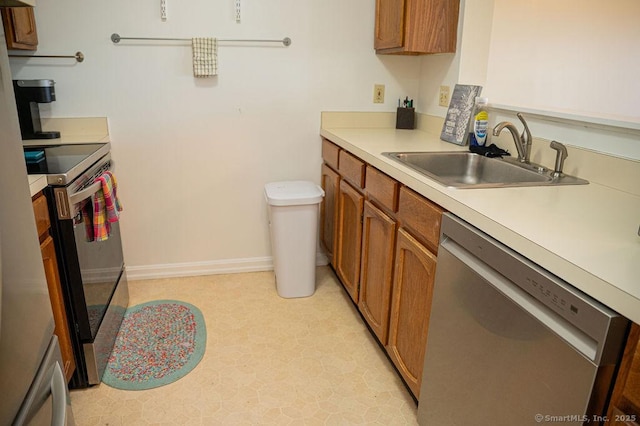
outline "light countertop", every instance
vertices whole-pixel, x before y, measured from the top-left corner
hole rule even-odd
[[[400,130],[384,127],[345,127],[343,123],[323,119],[321,135],[485,232],[604,304],[635,322],[640,324],[640,237],[638,231],[640,224],[640,196],[592,182],[588,185],[568,186],[483,189],[458,189],[448,188],[382,155],[384,151],[452,151],[469,149],[439,140],[439,132],[416,130]]]
[[[103,143],[110,142],[108,127],[108,121],[106,117],[82,117],[76,118],[72,117],[64,118],[42,118],[42,127],[43,131],[48,131],[55,130],[60,131],[62,137],[54,139],[23,140],[23,146],[29,146],[90,143]],[[29,184],[31,196],[36,194],[47,186],[46,176],[42,175],[28,175]]]
[[[47,185],[46,175],[28,175],[28,179],[31,197],[32,197],[39,192],[44,189]]]
[[[82,117],[76,118],[71,117],[67,118],[42,118],[42,131],[59,131],[62,137],[55,139],[45,139],[23,140],[23,146],[43,145],[72,144],[110,142],[108,127],[108,121],[106,117]]]

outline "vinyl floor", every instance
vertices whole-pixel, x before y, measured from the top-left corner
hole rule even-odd
[[[204,358],[192,372],[172,384],[146,391],[123,391],[101,384],[88,389],[71,391],[72,407],[77,425],[235,425],[416,425],[416,405],[383,352],[370,333],[329,266],[317,270],[317,288],[314,295],[308,298],[286,299],[278,297],[273,272],[263,272],[137,281],[130,282],[130,306],[151,300],[166,299],[182,300],[198,307],[203,313],[207,329],[207,343]]]

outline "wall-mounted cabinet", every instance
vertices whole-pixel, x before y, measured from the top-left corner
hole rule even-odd
[[[27,50],[37,50],[38,41],[34,10],[33,7],[7,7],[1,9],[2,18],[3,22],[6,41],[8,49]]]
[[[456,51],[458,17],[459,11],[459,0],[377,0],[376,4],[374,48],[378,54],[413,54],[452,53]]]

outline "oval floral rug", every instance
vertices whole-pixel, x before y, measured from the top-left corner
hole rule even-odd
[[[204,354],[206,343],[206,330],[203,316],[198,308],[188,303],[172,300],[160,300],[141,304],[128,308],[119,331],[106,369],[101,381],[112,387],[127,390],[145,390],[169,384],[185,376],[199,363]]]

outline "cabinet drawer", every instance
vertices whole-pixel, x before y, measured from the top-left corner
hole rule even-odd
[[[338,168],[339,153],[340,149],[338,146],[323,138],[322,143],[322,157],[325,163],[329,164],[332,167],[337,170]]]
[[[41,195],[33,200],[33,207],[37,230],[39,236],[47,232],[50,227],[49,213],[47,205],[46,196]]]
[[[398,199],[399,183],[392,178],[372,167],[368,165],[366,168],[366,176],[365,180],[366,184],[366,191],[367,195],[376,200],[384,207],[393,212],[397,212],[398,208]]]
[[[443,209],[439,206],[405,187],[401,187],[400,192],[399,199],[398,220],[402,226],[408,228],[414,235],[417,238],[423,242],[435,253],[437,253]]]
[[[345,151],[341,150],[339,153],[339,165],[338,170],[342,177],[361,189],[364,189],[365,169],[365,163],[356,157]]]

